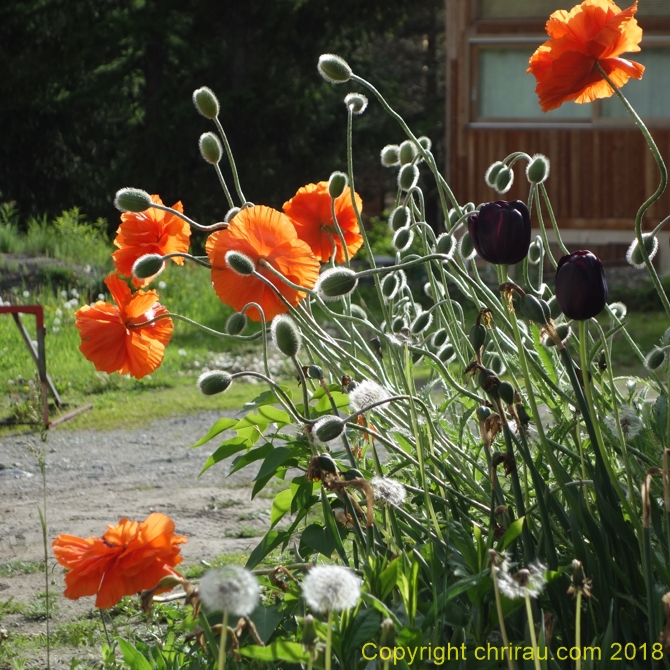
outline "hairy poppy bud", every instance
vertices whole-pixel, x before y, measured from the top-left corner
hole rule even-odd
[[[114,205],[120,212],[130,212],[137,213],[145,211],[152,205],[152,201],[150,195],[144,190],[132,188],[124,188],[117,191],[114,201]]]
[[[515,391],[513,385],[506,381],[501,381],[498,387],[498,392],[501,399],[508,405],[514,404]]]
[[[643,269],[645,265],[641,249],[636,238],[631,244],[626,254],[626,259],[629,264],[638,269]],[[647,233],[642,235],[644,246],[650,261],[655,257],[659,247],[659,243],[657,237],[650,233]]]
[[[335,267],[324,271],[320,276],[315,287],[320,297],[325,301],[335,300],[341,297],[351,294],[358,284],[358,280],[356,272],[345,267]]]
[[[351,110],[353,114],[358,115],[363,113],[367,107],[368,103],[368,99],[366,96],[359,93],[349,93],[344,100],[346,107]]]
[[[336,171],[331,174],[328,183],[328,191],[331,198],[335,199],[342,195],[348,184],[348,180],[347,175],[340,171]]]
[[[294,358],[300,350],[302,342],[302,338],[297,326],[291,317],[284,315],[279,315],[272,321],[271,330],[272,338],[275,345],[283,355]]]
[[[205,160],[211,164],[218,164],[221,159],[223,151],[221,144],[217,136],[211,132],[206,132],[201,135],[199,141],[199,146],[201,154]]]
[[[402,252],[406,251],[411,245],[414,239],[414,234],[412,230],[408,227],[403,227],[396,232],[393,239],[393,244],[397,251]]]
[[[476,411],[476,414],[479,421],[486,421],[492,413],[489,407],[483,406],[479,406]]]
[[[528,262],[532,265],[537,265],[542,260],[543,252],[543,244],[541,238],[538,237],[530,244],[528,254]]]
[[[215,370],[213,371],[205,372],[198,378],[197,385],[200,391],[205,395],[214,395],[226,391],[232,383],[233,379],[231,375],[225,371]]]
[[[414,334],[418,334],[427,329],[430,325],[432,323],[433,317],[432,311],[425,311],[418,315],[417,317],[410,326],[410,331]]]
[[[367,320],[367,314],[363,308],[358,305],[352,304],[351,307],[351,315],[362,320]]]
[[[399,289],[402,284],[402,276],[398,273],[393,273],[385,277],[382,282],[381,286],[383,297],[389,300],[394,298]]]
[[[561,342],[565,342],[572,332],[570,326],[567,324],[558,324],[555,328],[557,334]],[[549,348],[557,345],[552,338],[549,337],[544,341],[544,345]]]
[[[419,168],[414,164],[408,164],[402,166],[398,174],[398,182],[399,188],[405,191],[408,191],[415,187],[418,182],[419,176]]]
[[[432,337],[432,346],[438,349],[446,343],[448,339],[448,333],[446,329],[442,328],[434,333]]]
[[[408,225],[410,220],[410,212],[408,206],[399,206],[393,210],[389,216],[388,222],[390,230],[394,233],[398,230]]]
[[[443,254],[452,257],[456,247],[456,241],[453,235],[449,233],[443,233],[437,237],[436,244],[436,249],[437,253]]]
[[[544,300],[539,300],[534,296],[528,293],[527,293],[521,298],[520,305],[520,310],[524,316],[535,323],[546,324],[551,316],[549,306]]]
[[[237,274],[244,276],[251,275],[255,270],[255,265],[253,260],[241,252],[230,250],[225,255],[225,261],[227,266]]]
[[[219,115],[219,102],[212,90],[207,87],[202,87],[195,90],[193,94],[193,101],[196,108],[200,114],[209,119],[213,120]]]
[[[472,346],[476,353],[482,347],[486,339],[486,329],[484,325],[480,323],[474,323],[469,332],[469,339]]]
[[[135,262],[132,268],[132,272],[133,276],[139,279],[146,279],[159,273],[164,268],[164,262],[162,256],[159,254],[146,254],[138,258]]]
[[[503,166],[498,173],[495,180],[495,189],[498,193],[503,194],[507,192],[511,187],[514,181],[514,174],[512,170],[506,166]]]
[[[307,367],[307,377],[311,379],[319,379],[323,378],[323,372],[320,366],[313,364]]]
[[[446,364],[452,360],[455,356],[455,352],[453,346],[449,344],[447,344],[438,351],[437,356],[442,363]]]
[[[413,142],[409,140],[405,140],[400,144],[399,149],[399,159],[401,164],[405,165],[413,162],[416,157],[418,153],[417,147]]]
[[[393,319],[391,326],[392,332],[397,333],[399,332],[408,326],[406,319],[402,316],[398,316]]]
[[[240,312],[236,312],[231,315],[226,322],[225,327],[226,333],[230,335],[238,335],[242,333],[245,328],[247,324],[247,318],[245,314]]]
[[[558,263],[555,281],[555,292],[558,303],[562,311],[568,318],[580,321],[589,319],[601,312],[606,303],[608,295],[608,289],[603,267],[601,262],[592,252],[585,250],[580,250],[562,257]]]
[[[646,368],[653,371],[661,367],[665,361],[666,356],[665,349],[656,347],[645,357],[644,364]]]
[[[432,141],[426,136],[422,136],[418,138],[418,142],[421,147],[426,151],[430,151],[432,147]]]
[[[380,155],[382,166],[387,167],[393,167],[398,165],[400,160],[399,155],[399,145],[387,145],[382,148]]]
[[[485,174],[485,181],[488,186],[495,188],[496,179],[501,169],[506,166],[500,161],[496,161],[488,168]]]
[[[319,57],[317,68],[320,74],[327,82],[335,84],[343,83],[349,80],[352,74],[352,70],[344,59],[334,54],[324,54]]]
[[[472,238],[469,232],[465,232],[460,239],[459,244],[459,248],[461,256],[464,261],[472,260],[476,254],[476,250],[473,244]]]
[[[319,419],[314,425],[312,431],[318,440],[325,443],[333,440],[339,437],[342,433],[344,429],[344,423],[339,417],[328,415]]]
[[[511,265],[523,261],[529,249],[531,238],[531,225],[529,212],[525,204],[520,201],[497,201],[483,205],[479,211],[472,214],[468,219],[468,230],[474,246],[480,256],[491,264]]]
[[[539,184],[545,181],[549,175],[550,166],[549,159],[545,156],[541,154],[535,154],[527,166],[526,171],[526,175],[529,182],[533,184]]]

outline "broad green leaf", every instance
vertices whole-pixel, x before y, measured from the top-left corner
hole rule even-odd
[[[192,445],[192,448],[198,447],[204,444],[222,432],[235,426],[238,422],[238,420],[230,418],[223,418],[216,421],[205,436]]]
[[[335,543],[331,533],[324,527],[317,523],[313,523],[306,528],[302,533],[300,541],[315,551],[316,551],[329,558],[335,548]]]
[[[263,406],[277,404],[278,400],[274,391],[264,391],[251,401],[248,402],[243,406],[242,411],[248,412]],[[288,387],[283,387],[282,385],[281,389],[287,394],[290,399],[291,393]]]
[[[290,510],[293,497],[293,493],[291,489],[286,489],[286,490],[279,492],[274,499],[271,510],[271,528],[275,526],[278,521],[282,519],[285,514]]]
[[[520,517],[510,524],[500,541],[498,551],[502,552],[515,540],[518,538],[522,531],[525,520],[525,517]]]
[[[285,540],[287,532],[281,531],[270,530],[253,550],[250,555],[245,566],[249,570],[253,570],[258,564],[262,562],[265,557]]]
[[[266,405],[258,408],[258,414],[268,420],[269,422],[274,423],[280,428],[291,423],[291,418],[287,412],[270,405]]]
[[[291,504],[291,513],[295,513],[299,509],[304,507],[311,506],[310,501],[312,497],[312,493],[315,485],[312,481],[308,481],[304,475],[292,479],[291,490],[293,493],[293,498]]]
[[[208,469],[215,464],[249,447],[250,443],[246,438],[234,437],[222,444],[206,461],[199,475],[201,475]]]
[[[535,349],[542,361],[544,370],[552,381],[556,384],[558,383],[553,361],[546,348],[541,344],[540,331],[536,324],[532,323],[531,328]]]
[[[250,413],[238,421],[234,428],[239,436],[247,437],[255,441],[261,436],[271,422],[263,416],[258,413]]]
[[[398,579],[401,561],[397,559],[391,562],[381,573],[379,577],[381,589],[381,600],[385,600],[395,587]]]
[[[348,394],[343,393],[340,391],[330,392],[337,408],[346,408],[349,404],[349,398]],[[318,412],[326,412],[332,410],[332,406],[328,397],[324,394],[316,404],[315,409]]]
[[[348,657],[358,649],[365,643],[375,639],[380,627],[382,618],[378,612],[371,608],[359,610],[357,614],[349,628],[347,637],[344,639],[343,644],[345,651],[345,656]]]
[[[240,655],[250,658],[265,661],[285,661],[295,663],[304,663],[308,661],[309,657],[308,653],[303,650],[303,646],[298,643],[279,639],[264,647],[256,645],[251,645],[243,647],[239,650]]]
[[[229,473],[229,475],[234,473],[245,467],[251,463],[266,457],[273,449],[273,445],[267,443],[259,447],[251,450],[235,459],[232,467]]]
[[[148,661],[134,646],[127,641],[119,637],[117,640],[125,662],[129,666],[131,670],[152,670],[151,664]]]
[[[293,450],[287,447],[276,447],[271,450],[262,464],[254,480],[259,480],[273,474],[283,463],[293,455]]]
[[[251,615],[251,619],[256,627],[260,639],[266,644],[284,617],[284,613],[281,611],[282,605],[273,605],[269,607],[264,607],[259,604]]]

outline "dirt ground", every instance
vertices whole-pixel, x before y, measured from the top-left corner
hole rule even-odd
[[[217,418],[235,413],[209,413],[163,420],[136,430],[115,430],[109,432],[54,430],[47,436],[48,533],[50,540],[61,532],[85,537],[102,535],[108,525],[123,516],[142,521],[151,511],[163,512],[175,520],[177,533],[186,535],[189,541],[181,547],[185,566],[212,559],[220,553],[249,552],[268,528],[272,498],[259,495],[252,502],[250,483],[256,473],[250,468],[227,477],[231,461],[223,461],[197,477],[206,458],[229,435],[223,434],[196,450],[189,447],[205,434]],[[0,436],[0,565],[19,560],[40,561],[44,557],[38,507],[42,501],[42,481],[37,461],[30,448],[41,446],[38,435]],[[63,572],[52,557],[49,563],[58,611],[52,626],[77,619],[91,610],[94,598],[69,601],[63,597]],[[15,602],[28,603],[44,590],[44,573],[0,577],[0,603],[13,597]],[[22,614],[7,614],[0,622],[0,637],[17,633],[36,634],[45,631],[45,622],[30,622]],[[52,656],[52,668],[69,668],[72,650],[56,649]]]

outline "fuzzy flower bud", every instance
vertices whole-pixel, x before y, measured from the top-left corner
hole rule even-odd
[[[403,484],[394,479],[383,477],[374,477],[371,481],[374,491],[374,496],[375,500],[385,504],[400,506],[404,504],[406,497],[406,492]]]
[[[285,355],[292,358],[296,356],[301,348],[302,338],[298,327],[290,316],[283,314],[274,318],[271,325],[272,341],[279,351]]]
[[[380,155],[381,161],[382,166],[387,167],[394,167],[399,165],[399,145],[386,145],[381,151]]]
[[[114,205],[120,212],[130,212],[137,213],[145,211],[152,206],[152,201],[150,195],[144,190],[133,188],[124,188],[117,191],[114,201]]]
[[[532,265],[537,265],[542,260],[543,252],[543,244],[541,239],[539,236],[530,244],[527,256],[528,258],[528,262]]]
[[[358,280],[356,272],[346,267],[335,267],[325,271],[320,275],[315,288],[320,297],[325,301],[332,301],[351,294],[357,286]]]
[[[417,185],[419,177],[419,168],[414,164],[408,164],[402,166],[398,174],[398,184],[399,188],[405,191],[409,191]]]
[[[412,334],[418,334],[429,328],[431,324],[433,319],[433,315],[432,311],[424,311],[416,317],[416,319],[411,323],[410,330]]]
[[[405,227],[398,230],[395,234],[393,240],[393,244],[397,251],[402,252],[406,251],[411,245],[414,239],[414,233],[409,227]]]
[[[231,385],[233,380],[230,374],[224,371],[216,370],[213,371],[205,372],[197,379],[197,385],[200,391],[205,395],[214,395],[226,391]]]
[[[641,269],[645,267],[644,259],[636,237],[631,244],[626,254],[626,259],[629,264],[636,268]],[[647,252],[650,262],[655,256],[659,247],[658,238],[650,233],[642,234],[645,249]]]
[[[496,179],[501,169],[506,166],[500,161],[496,161],[488,168],[485,174],[485,183],[489,186],[495,189]]]
[[[346,107],[351,110],[353,114],[358,115],[362,114],[366,110],[368,103],[368,99],[366,96],[359,93],[349,93],[344,100]]]
[[[235,312],[226,320],[225,329],[226,333],[230,335],[238,335],[242,333],[246,327],[247,323],[247,318],[245,314],[240,312]]]
[[[218,117],[219,111],[219,103],[217,98],[213,91],[207,87],[202,87],[195,90],[193,94],[193,102],[198,112],[208,119],[212,120]]]
[[[342,195],[348,185],[348,178],[346,174],[340,171],[334,171],[331,175],[328,182],[328,191],[331,198],[335,199]]]
[[[445,328],[441,328],[434,333],[432,337],[431,342],[432,346],[437,349],[441,348],[448,340],[448,332]]]
[[[159,254],[145,254],[136,260],[132,268],[132,272],[133,276],[139,279],[146,279],[152,277],[160,272],[164,267],[164,262],[162,256]]]
[[[447,344],[437,351],[437,356],[442,363],[446,364],[452,361],[455,357],[455,351],[452,345]]]
[[[460,239],[459,244],[459,249],[461,256],[464,261],[472,260],[475,256],[477,252],[472,242],[472,238],[468,232],[465,232]]]
[[[219,163],[222,157],[223,149],[218,137],[213,132],[206,132],[201,135],[199,141],[199,146],[201,154],[205,161],[214,165]]]
[[[418,142],[421,147],[426,151],[430,151],[432,147],[432,141],[426,136],[422,136],[418,138]]]
[[[339,566],[318,566],[311,569],[306,576],[302,584],[303,597],[310,608],[319,613],[338,612],[354,608],[360,599],[361,589],[360,581],[354,572],[347,568]]]
[[[418,154],[418,150],[415,144],[410,140],[405,140],[400,144],[399,151],[399,158],[401,165],[404,165],[412,163]]]
[[[320,74],[327,82],[335,84],[343,83],[351,79],[352,71],[350,67],[343,58],[333,54],[324,54],[319,57],[317,68]]]
[[[541,154],[535,154],[528,164],[526,170],[526,177],[531,184],[539,184],[544,182],[548,178],[550,169],[550,163],[548,158]]]
[[[336,439],[343,433],[345,424],[340,418],[332,415],[328,415],[321,418],[313,425],[312,432],[320,442],[326,443]]]
[[[410,212],[408,207],[401,205],[393,210],[389,216],[388,223],[391,232],[394,233],[398,230],[409,225],[410,219]]]
[[[213,612],[226,612],[235,616],[249,616],[254,610],[257,604],[260,590],[257,578],[249,571],[239,566],[230,565],[208,571],[200,581],[199,590],[200,597],[206,609]]]
[[[255,270],[255,265],[252,259],[240,252],[234,250],[230,250],[225,255],[225,261],[227,266],[235,273],[244,276],[252,275]]]
[[[509,191],[514,181],[514,172],[506,166],[503,166],[498,173],[495,180],[495,189],[498,193],[503,194]]]
[[[656,370],[662,366],[665,361],[666,357],[666,353],[664,348],[654,347],[646,357],[644,361],[644,364],[646,368],[652,371]]]

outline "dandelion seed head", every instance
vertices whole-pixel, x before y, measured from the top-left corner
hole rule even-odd
[[[639,435],[643,428],[643,423],[633,407],[629,406],[624,406],[619,409],[619,420],[624,437],[628,441],[633,439]],[[605,419],[605,424],[614,435],[618,434],[616,422],[614,415],[608,415]]]
[[[369,380],[365,380],[359,384],[349,395],[349,399],[352,409],[358,411],[366,407],[389,397],[389,394],[384,387],[373,381]]]
[[[259,585],[255,576],[250,571],[238,566],[231,565],[208,571],[202,578],[199,588],[200,597],[206,609],[210,611],[216,611],[227,612],[235,616],[249,616],[255,608],[259,597]]]
[[[303,597],[312,610],[322,613],[332,611],[337,612],[354,608],[357,604],[360,597],[361,587],[359,578],[350,569],[339,566],[318,566],[311,569],[303,581]]]
[[[402,506],[406,498],[406,493],[404,485],[396,480],[384,477],[374,477],[371,481],[374,491],[374,496],[375,500],[388,504],[396,506]]]
[[[512,600],[529,597],[536,598],[540,595],[546,583],[544,575],[547,566],[537,561],[529,565],[528,569],[520,569],[516,573],[512,574],[502,568],[498,568],[498,582],[501,593]]]

